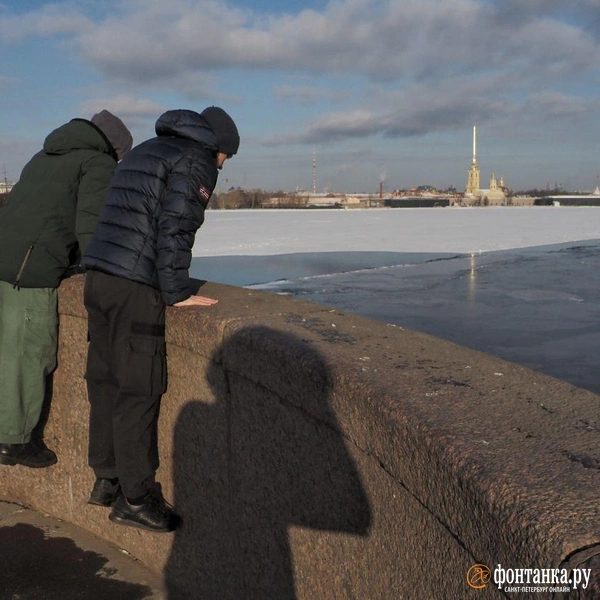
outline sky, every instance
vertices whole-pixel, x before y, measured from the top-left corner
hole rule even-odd
[[[386,190],[426,185],[464,190],[472,157],[472,130],[477,125],[482,188],[493,173],[514,190],[560,186],[569,191],[595,189],[600,171],[600,0],[258,0],[74,0],[67,2],[0,0],[0,175],[13,182],[48,133],[73,117],[89,118],[104,107],[120,117],[131,130],[136,144],[154,135],[154,123],[164,110],[183,108],[201,111],[208,105],[221,106],[236,120],[241,138],[240,152],[223,169],[217,189],[312,190],[314,156],[317,192],[377,192],[382,181]]]

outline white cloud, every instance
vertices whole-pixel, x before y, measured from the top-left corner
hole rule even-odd
[[[597,38],[582,25],[568,24],[556,16],[558,8],[569,6],[574,10],[588,11],[599,3],[595,0],[580,0],[573,5],[557,0],[504,0],[496,5],[480,0],[344,0],[329,3],[323,11],[308,10],[265,18],[214,0],[133,0],[127,3],[113,5],[110,16],[94,23],[68,5],[49,5],[36,12],[8,18],[9,24],[3,28],[5,38],[30,33],[67,35],[78,44],[84,57],[109,77],[140,83],[159,82],[183,75],[189,76],[230,68],[295,70],[313,73],[358,73],[373,80],[397,81],[463,74],[510,66],[518,76],[554,73],[559,69],[586,69],[596,65],[599,57]]]
[[[274,87],[274,93],[278,100],[293,102],[299,104],[310,104],[319,103],[323,101],[328,101],[335,102],[344,98],[346,94],[340,91],[324,89],[308,86],[290,86],[283,85]]]
[[[454,80],[410,84],[392,91],[384,87],[371,88],[371,108],[334,112],[323,115],[316,120],[306,124],[303,131],[292,134],[286,132],[264,139],[265,146],[275,146],[293,144],[321,144],[374,136],[393,138],[406,138],[424,135],[428,133],[463,129],[484,121],[498,123],[507,118],[516,119],[521,105],[498,91],[511,92],[509,85],[503,91],[502,84],[505,77],[503,73],[495,75],[465,77],[458,86]]]
[[[162,105],[152,101],[144,99],[136,99],[130,96],[121,95],[111,98],[99,98],[88,100],[81,105],[81,110],[82,114],[93,114],[99,112],[104,109],[108,110],[123,119],[134,117],[151,117],[156,118],[166,110],[168,109]]]
[[[592,102],[579,99],[565,94],[547,91],[532,93],[530,100],[530,105],[543,114],[549,117],[574,118],[582,117],[594,108]]]
[[[6,42],[13,42],[32,35],[47,36],[63,35],[76,36],[94,27],[93,22],[75,7],[69,4],[46,4],[38,10],[16,15],[4,15],[0,24],[0,39]]]
[[[95,19],[85,10],[95,3],[55,4],[21,15],[3,15],[0,37],[9,42],[25,35],[54,35],[76,47],[80,57],[104,76],[104,80],[126,93],[111,100],[96,100],[82,105],[88,113],[104,107],[128,118],[148,121],[162,111],[161,105],[137,99],[141,88],[149,98],[152,91],[183,95],[188,99],[223,99],[240,103],[253,73],[269,74],[263,78],[279,100],[320,107],[319,115],[293,131],[265,139],[265,145],[315,144],[373,137],[402,138],[463,129],[483,122],[501,132],[503,126],[522,130],[550,122],[557,132],[560,123],[570,123],[578,115],[597,120],[600,108],[580,81],[598,78],[600,59],[600,0],[331,0],[322,10],[308,10],[265,16],[215,0],[130,0],[110,3],[105,17]],[[232,93],[218,90],[221,79],[239,78],[239,87]],[[327,77],[336,79],[328,90],[323,82]],[[339,110],[330,111],[333,102]]]
[[[159,116],[169,108],[148,99],[137,99],[132,96],[124,95],[119,95],[111,98],[97,98],[84,102],[80,107],[80,114],[87,118],[104,109],[108,110],[120,118],[131,132],[134,139],[134,145],[154,135],[154,125]]]
[[[497,132],[510,131],[531,131],[550,126],[555,131],[563,132],[575,124],[597,119],[600,114],[600,102],[595,97],[578,96],[576,89],[554,90],[547,86],[541,87],[539,80],[529,80],[527,85],[513,77],[510,69],[500,69],[481,74],[476,73],[461,77],[459,83],[453,78],[417,82],[395,87],[378,84],[362,90],[362,96],[368,98],[368,109],[354,109],[324,113],[317,119],[300,124],[293,133],[283,131],[262,141],[267,147],[300,144],[322,144],[377,136],[388,138],[407,138],[448,131],[467,130],[474,124],[485,125]]]

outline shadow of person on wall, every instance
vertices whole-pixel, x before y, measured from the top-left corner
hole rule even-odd
[[[140,600],[156,597],[148,586],[114,578],[115,571],[105,556],[90,550],[80,549],[74,540],[67,537],[55,537],[57,533],[26,523],[18,523],[10,526],[0,526],[0,554],[2,558],[2,575],[0,579],[0,598],[7,600],[63,600],[67,598],[95,598],[99,599],[114,598],[120,600]]]
[[[317,565],[329,556],[315,556],[320,547],[318,541],[291,550],[290,527],[367,536],[371,522],[371,509],[356,466],[339,431],[335,415],[329,406],[332,381],[324,358],[307,343],[292,335],[264,327],[245,327],[231,336],[213,357],[208,377],[215,398],[191,402],[184,406],[178,418],[174,433],[174,503],[184,522],[176,532],[165,575],[170,600],[191,599],[295,599],[294,557],[302,553]],[[343,579],[348,575],[331,571],[331,578]]]

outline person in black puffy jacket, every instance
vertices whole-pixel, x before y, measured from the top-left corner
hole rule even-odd
[[[192,295],[188,271],[196,232],[203,222],[205,208],[217,182],[218,172],[226,160],[238,152],[240,139],[235,123],[223,109],[212,106],[199,113],[189,110],[172,110],[163,114],[156,123],[156,136],[136,146],[120,164],[113,178],[100,220],[82,261],[86,270],[84,300],[88,315],[89,345],[86,373],[90,410],[89,464],[97,477],[88,503],[111,507],[110,521],[154,531],[172,531],[180,520],[166,503],[153,480],[158,467],[157,426],[161,395],[167,390],[167,372],[165,344],[165,306],[212,306],[217,300]]]

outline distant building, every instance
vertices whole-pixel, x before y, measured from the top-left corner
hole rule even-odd
[[[547,197],[536,198],[534,204],[540,206],[600,206],[600,187],[597,186],[592,194],[577,194],[567,195],[569,194],[546,196]]]
[[[480,188],[480,172],[477,161],[476,134],[476,125],[473,128],[473,154],[472,163],[468,173],[468,180],[465,193],[474,197]]]
[[[480,171],[477,159],[477,148],[476,125],[473,128],[473,155],[471,167],[469,168],[467,185],[465,191],[465,200],[469,200],[486,201],[491,205],[504,205],[506,202],[507,195],[503,176],[498,180],[493,172],[490,181],[489,188],[485,189],[480,188]]]
[[[13,188],[13,184],[5,181],[3,182],[0,181],[0,195],[3,194],[9,193],[12,189]]]

